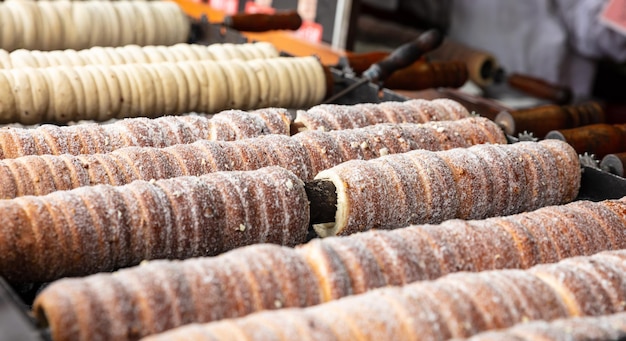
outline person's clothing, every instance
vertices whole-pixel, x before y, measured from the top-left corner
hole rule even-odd
[[[421,22],[432,22],[434,26],[447,28],[449,37],[472,47],[493,53],[507,72],[517,72],[541,78],[549,82],[570,86],[579,100],[590,95],[595,73],[595,61],[604,58],[619,62],[626,62],[626,36],[616,31],[599,20],[599,15],[608,0],[418,0],[399,0],[395,9],[408,12]],[[365,0],[371,3],[382,2],[387,0]]]

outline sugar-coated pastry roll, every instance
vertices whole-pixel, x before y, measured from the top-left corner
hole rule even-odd
[[[272,134],[289,135],[289,113],[285,110],[266,111],[261,114],[235,110],[228,110],[209,117],[201,115],[169,116],[154,119],[142,118],[129,118],[109,124],[82,124],[67,126],[44,125],[33,129],[7,127],[0,129],[0,159],[16,158],[28,155],[63,154],[70,154],[74,155],[104,153],[130,146],[161,148],[178,144],[192,143],[202,139],[230,141]]]
[[[349,160],[360,159],[366,160],[390,154],[404,153],[412,150],[421,149],[436,151],[460,147],[467,147],[478,144],[506,144],[506,137],[498,126],[488,119],[477,117],[471,117],[455,121],[435,122],[430,122],[422,124],[380,124],[354,129],[349,129],[326,132],[318,131],[307,131],[294,135],[293,138],[301,142],[306,148],[310,156],[314,174]]]
[[[576,197],[580,184],[580,166],[577,153],[567,143],[547,140],[539,142],[525,142],[508,145],[479,145],[436,152],[421,150],[391,155],[368,161],[353,160],[320,172],[315,179],[332,181],[337,191],[337,211],[334,223],[315,224],[316,231],[321,236],[344,235],[373,228],[395,228],[418,223],[435,223],[454,218],[477,219],[512,214],[571,201]]]
[[[266,250],[279,250],[277,246],[255,245],[229,252],[228,257],[240,259],[239,263],[205,260],[189,260],[175,263],[177,267],[188,269],[192,267],[201,274],[234,273],[250,270],[249,278],[257,278],[263,293],[272,293],[283,290],[284,286],[299,282],[293,278],[316,278],[305,292],[293,291],[290,307],[305,307],[312,304],[329,301],[387,286],[401,286],[418,281],[433,280],[450,273],[462,271],[474,272],[499,269],[527,268],[542,263],[559,261],[568,257],[591,255],[604,250],[618,250],[626,247],[626,236],[623,232],[626,228],[626,203],[622,200],[611,200],[597,203],[582,201],[560,206],[553,206],[517,215],[477,221],[451,220],[438,225],[422,225],[393,230],[370,231],[349,236],[316,239],[293,250],[282,248],[276,256],[299,266],[299,270],[281,272],[273,266],[257,265],[275,261],[273,257],[266,254]],[[142,305],[133,305],[139,311],[131,316],[112,314],[105,316],[106,324],[120,326],[115,330],[94,327],[91,321],[103,320],[100,310],[91,308],[103,303],[117,305],[117,291],[104,292],[92,284],[97,281],[110,288],[120,278],[147,271],[141,267],[109,275],[102,275],[54,283],[38,298],[41,308],[37,315],[42,323],[49,324],[54,334],[59,340],[80,339],[76,334],[105,339],[125,340],[139,337],[115,334],[141,323],[142,310],[152,308]],[[184,317],[186,322],[207,322],[268,309],[287,307],[281,300],[273,306],[271,298],[263,304],[241,310],[223,300],[224,295],[205,294],[202,299],[194,298],[197,292],[205,293],[217,286],[227,289],[236,302],[241,298],[255,297],[251,302],[258,302],[257,295],[250,295],[247,283],[232,282],[230,277],[210,276],[211,282],[189,292],[177,292],[170,306],[158,315],[166,326],[178,325],[183,318],[176,302],[191,300],[213,312],[210,316],[199,310],[194,310]],[[595,263],[577,262],[577,271],[595,273],[604,280],[615,282],[611,275],[622,270],[614,266]],[[448,295],[440,290],[435,299],[451,299],[465,303],[458,312],[472,314],[472,304],[465,293],[458,292]],[[585,246],[571,246],[569,238],[560,236],[565,226],[581,240],[585,239]],[[135,291],[127,292],[125,299],[134,302],[141,299],[144,289],[140,287]],[[173,266],[168,261],[151,264],[150,272],[160,272]],[[171,282],[150,282],[153,292],[167,291]],[[283,322],[295,328],[303,322],[292,316],[285,316]],[[622,295],[611,295],[611,303],[619,307]],[[506,283],[499,277],[492,282],[506,287]],[[78,287],[86,291],[87,295],[75,295]],[[157,330],[149,328],[149,332],[162,331],[169,327]],[[64,325],[80,326],[71,330]],[[569,252],[556,251],[568,248]],[[489,296],[479,298],[489,301]],[[310,301],[314,296],[320,301]],[[148,332],[138,331],[142,336]],[[221,305],[225,308],[212,308]]]
[[[437,225],[417,225],[391,230],[375,230],[348,236],[317,239],[298,247],[318,275],[325,301],[353,294],[358,294],[375,288],[393,285],[402,285],[416,281],[433,279],[457,271],[480,271],[511,268],[528,268],[538,264],[555,262],[570,257],[590,255],[607,250],[617,250],[626,247],[626,236],[621,232],[626,227],[625,202],[621,200],[609,200],[601,202],[578,201],[565,205],[551,206],[532,211],[504,217],[496,217],[483,220],[449,220]]]
[[[220,172],[198,177],[180,177],[152,182],[138,181],[121,187],[107,186],[84,187],[71,191],[60,191],[44,196],[28,196],[0,202],[2,228],[0,232],[2,254],[0,275],[13,282],[43,282],[66,276],[83,275],[137,264],[144,259],[171,258],[182,259],[197,256],[212,256],[238,247],[256,243],[272,243],[292,246],[305,241],[309,224],[309,208],[303,182],[290,172],[277,166],[250,172]]]
[[[438,99],[430,101],[419,99],[415,99],[404,102],[385,102],[378,104],[339,105],[333,104],[318,105],[306,111],[298,111],[294,122],[301,126],[300,131],[311,130],[320,130],[324,131],[357,128],[382,123],[423,123],[431,121],[440,121],[455,120],[470,117],[469,113],[460,103],[447,99]]]
[[[212,256],[238,247],[256,243],[272,243],[292,246],[305,241],[309,224],[309,208],[303,182],[290,172],[277,166],[250,172],[219,172],[199,177],[180,177],[150,182],[138,181],[125,186],[100,186],[86,187],[70,191],[60,191],[44,196],[28,196],[10,200],[0,200],[0,247],[2,251],[0,275],[14,282],[43,282],[66,276],[84,275],[137,264],[142,260],[163,258],[182,259],[197,256]]]
[[[569,341],[574,340],[578,341],[621,340],[626,338],[626,313],[621,312],[615,314],[599,316],[574,317],[559,319],[552,321],[535,321],[524,323],[520,323],[512,327],[503,330],[484,332],[462,340],[475,341],[495,341],[504,340],[527,341],[541,340],[550,341]]]
[[[55,282],[43,291],[33,306],[40,323],[49,325],[53,340],[136,340],[144,336],[194,322],[205,322],[246,315],[260,310],[307,306],[322,303],[317,288],[317,280],[302,257],[291,248],[266,244],[247,247],[212,258],[201,258],[182,261],[151,261],[134,268],[121,270],[112,274],[100,274],[80,279],[65,279]],[[85,307],[83,299],[93,302]]]
[[[164,148],[144,147],[129,147],[102,154],[72,155],[36,155],[0,160],[0,199],[7,199],[27,195],[42,195],[58,190],[67,190],[83,186],[102,184],[122,185],[137,180],[161,179],[185,175],[200,175],[217,171],[240,170],[252,170],[269,166],[279,166],[289,169],[304,181],[312,180],[319,171],[354,158],[369,158],[421,148],[438,150],[444,148],[465,147],[478,143],[500,143],[504,141],[504,135],[494,123],[478,118],[472,118],[465,121],[419,125],[375,126],[361,130],[346,130],[327,133],[317,132],[305,132],[293,137],[275,134],[228,142],[200,140],[190,144],[180,144]],[[75,150],[81,150],[75,146],[76,141],[66,141]],[[446,142],[432,142],[440,139]],[[339,141],[344,142],[340,148]]]
[[[536,266],[528,270],[503,270],[474,273],[463,272],[450,275],[434,281],[419,282],[401,287],[391,287],[380,289],[307,308],[260,312],[237,319],[228,319],[203,325],[195,324],[174,329],[168,332],[147,337],[143,340],[187,340],[193,335],[193,340],[284,340],[295,339],[318,340],[443,340],[469,337],[484,331],[506,328],[530,320],[544,320],[548,321],[575,316],[597,316],[623,312],[626,293],[626,251],[621,250],[601,253],[593,256],[570,258],[554,264]]]

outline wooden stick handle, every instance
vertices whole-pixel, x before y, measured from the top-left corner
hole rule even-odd
[[[458,61],[438,62],[434,62],[428,63],[423,61],[419,61],[406,68],[399,70],[393,74],[384,82],[384,86],[389,89],[408,90],[416,91],[430,88],[445,87],[457,88],[463,85],[468,79],[468,73],[466,64]]]
[[[272,14],[257,13],[253,14],[237,14],[225,17],[223,24],[228,27],[232,28],[239,31],[256,32],[262,32],[274,30],[297,30],[302,24],[302,19],[296,11],[289,11],[287,12]]]
[[[603,124],[595,124],[583,127],[569,129],[553,130],[546,135],[546,139],[558,139],[569,143],[579,154],[588,153],[596,154],[596,157],[601,158],[608,154],[622,152],[626,142],[626,124],[615,125]]]
[[[535,136],[542,138],[552,130],[576,128],[581,126],[606,122],[603,108],[597,102],[591,102],[578,105],[569,106],[547,105],[526,109],[503,112],[499,114],[495,117],[495,122],[504,128],[506,133],[510,135],[515,135],[526,131],[534,133]]]
[[[568,87],[551,84],[541,79],[525,75],[513,73],[509,76],[507,81],[510,86],[514,88],[538,98],[545,99],[560,105],[571,103],[572,98],[572,90]]]

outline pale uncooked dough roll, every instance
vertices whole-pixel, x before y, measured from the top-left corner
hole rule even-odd
[[[432,121],[454,120],[469,117],[470,113],[459,103],[448,99],[437,99],[432,101],[417,99],[404,102],[385,102],[378,104],[358,104],[353,106],[329,104],[315,106],[305,111],[298,111],[295,121],[301,126],[300,131],[309,130],[320,130],[324,131],[357,128],[380,123],[422,123]]]
[[[296,58],[273,58],[260,60],[202,61],[124,64],[118,65],[77,66],[59,66],[43,68],[24,68],[0,70],[0,97],[4,99],[0,110],[0,123],[16,123],[33,124],[45,122],[57,122],[61,123],[91,119],[101,121],[110,119],[143,116],[151,117],[198,112],[211,114],[228,109],[256,109],[272,103],[279,107],[305,108],[320,102],[323,97],[301,96],[306,92],[316,92],[319,87],[325,88],[323,68],[314,57]],[[281,70],[281,75],[286,78],[303,79],[297,82],[270,81],[272,72],[260,77],[257,71],[262,69]],[[147,57],[138,46],[127,46],[125,61],[133,58],[137,61]],[[69,54],[50,52],[64,64],[69,63]],[[104,49],[95,49],[94,62],[103,61]],[[280,96],[273,102],[265,96],[279,92]],[[182,86],[176,86],[180,82],[187,82]],[[298,71],[307,68],[308,73]],[[31,100],[34,94],[37,101]],[[297,68],[291,65],[298,64]]]
[[[463,272],[446,276],[435,281],[426,281],[403,286],[380,289],[307,308],[259,312],[245,317],[224,320],[203,325],[195,324],[180,327],[165,333],[147,337],[141,340],[257,340],[443,340],[468,337],[484,331],[507,328],[519,323],[535,320],[551,320],[579,316],[600,316],[624,311],[626,272],[626,250],[602,252],[594,256],[570,258],[555,264],[540,265],[528,270],[504,270],[473,273]]]
[[[9,68],[13,65],[12,64],[9,52],[8,52],[5,50],[0,49],[0,68]],[[1,21],[1,16],[0,19]],[[1,35],[0,37],[1,39]]]
[[[276,84],[276,79],[274,74],[269,70],[269,66],[259,60],[250,60],[247,64],[251,66],[252,70],[255,74],[260,87],[263,91],[260,92],[259,97],[259,107],[275,107],[278,102],[278,93],[281,89]]]
[[[395,228],[417,223],[435,223],[454,218],[476,219],[513,214],[546,206],[565,203],[575,199],[580,185],[580,166],[577,153],[566,143],[546,140],[539,142],[525,142],[508,145],[481,145],[438,152],[419,150],[401,154],[391,155],[368,161],[353,160],[319,173],[315,178],[332,181],[337,190],[337,210],[335,222],[314,226],[319,236],[344,235],[373,228]]]
[[[2,16],[2,33],[0,43],[0,49],[11,51],[18,49],[45,50],[83,49],[95,46],[121,46],[130,44],[151,45],[171,45],[184,42],[188,39],[190,24],[183,10],[174,2],[115,1],[68,1],[62,0],[53,2],[43,1],[12,1],[0,2],[0,12]]]
[[[262,59],[277,58],[279,54],[272,44],[265,42],[247,44],[214,44],[209,46],[184,44],[182,43],[171,46],[142,46],[134,45],[118,47],[93,47],[88,49],[76,51],[71,49],[55,52],[20,49],[10,52],[0,49],[0,68],[34,67],[34,68],[63,65],[68,66],[81,66],[91,64],[98,64],[109,65],[139,63],[155,63],[200,60],[229,60],[233,59],[250,60],[258,58],[241,52],[251,50],[259,50]],[[206,54],[200,58],[193,51],[202,49],[209,50],[214,51],[229,49],[233,51],[235,55]],[[62,59],[54,58],[59,53],[67,57]],[[133,54],[126,53],[132,49]]]

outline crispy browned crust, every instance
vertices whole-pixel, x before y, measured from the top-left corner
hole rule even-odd
[[[292,246],[305,241],[309,225],[309,206],[303,182],[290,172],[277,166],[250,172],[219,172],[199,177],[180,177],[152,182],[138,181],[121,187],[107,186],[86,187],[70,191],[59,191],[46,196],[28,196],[13,200],[0,201],[1,221],[0,236],[0,275],[14,282],[44,282],[67,276],[85,275],[137,264],[144,259],[182,259],[198,256],[213,256],[242,246],[258,243],[271,243]]]
[[[508,215],[531,210],[546,206],[567,203],[576,197],[580,184],[580,167],[577,154],[568,144],[554,140],[519,143],[511,145],[495,145],[485,144],[436,152],[421,150],[391,155],[368,161],[352,160],[318,173],[316,179],[332,181],[337,190],[338,207],[334,223],[315,225],[316,230],[320,236],[345,235],[373,228],[392,229],[412,224],[441,222],[448,219],[483,219],[488,217]]]
[[[53,340],[136,340],[141,337],[193,322],[205,322],[246,315],[259,310],[315,305],[321,302],[317,280],[302,257],[291,248],[265,244],[239,249],[214,258],[201,258],[184,261],[153,261],[138,267],[109,274],[94,275],[84,279],[66,279],[56,282],[45,290],[37,299],[33,309],[40,322],[49,324]]]
[[[164,148],[144,147],[127,147],[103,154],[71,155],[34,155],[11,159],[0,160],[0,198],[8,199],[26,195],[42,195],[58,190],[67,190],[83,186],[98,184],[126,184],[136,180],[161,179],[184,175],[198,175],[227,170],[252,170],[269,166],[281,166],[292,171],[302,180],[312,180],[319,171],[351,159],[369,159],[383,155],[409,151],[415,149],[427,149],[436,150],[468,146],[478,143],[504,143],[504,136],[494,123],[480,118],[470,118],[452,122],[429,123],[424,125],[374,126],[367,128],[326,133],[314,132],[301,133],[293,137],[277,134],[264,135],[259,137],[234,141],[213,141],[201,140],[188,144],[178,144]],[[79,143],[60,138],[67,146]],[[133,144],[141,143],[127,134],[127,139]],[[436,143],[432,140],[445,140],[447,143]],[[71,135],[73,140],[81,139],[78,135]],[[74,147],[73,151],[80,153],[80,148]]]
[[[460,271],[475,272],[499,269],[523,269],[543,263],[558,262],[567,257],[586,256],[605,250],[626,249],[626,213],[613,210],[618,205],[624,206],[622,201],[612,200],[597,203],[582,201],[560,206],[553,206],[512,216],[470,221],[450,220],[438,225],[421,225],[393,230],[378,230],[347,236],[314,240],[291,251],[284,249],[273,256],[264,250],[273,250],[270,246],[256,245],[233,251],[227,254],[238,262],[222,261],[226,256],[203,260],[189,260],[175,265],[192,272],[189,276],[209,277],[212,281],[204,284],[198,279],[190,284],[195,286],[191,294],[184,292],[175,300],[184,301],[200,297],[186,321],[205,322],[283,306],[284,302],[278,300],[272,308],[272,298],[249,294],[249,286],[218,274],[235,272],[255,279],[261,292],[273,293],[287,285],[293,286],[287,299],[295,307],[304,307],[388,286],[400,286],[419,281],[427,281]],[[528,279],[517,272],[506,275],[491,275],[488,280],[448,281],[449,285],[414,295],[436,309],[436,302],[440,301],[455,305],[449,312],[456,321],[468,317],[471,321],[450,323],[453,329],[442,335],[467,335],[496,326],[509,325],[517,321],[545,316],[527,309],[545,304],[550,311],[581,311],[597,313],[605,304],[623,308],[626,297],[623,262],[626,257],[620,253],[611,255],[612,264],[580,258],[569,261],[559,275],[574,284],[573,273],[589,277],[587,286],[570,286],[594,295],[593,302],[580,305],[568,297],[569,284],[560,289],[550,266],[532,269],[541,277]],[[173,266],[166,262],[155,262],[146,271],[141,267],[106,276],[102,275],[52,284],[39,298],[39,319],[49,311],[48,321],[61,340],[68,336],[65,325],[80,325],[82,335],[102,335],[106,338],[127,339],[99,325],[81,324],[76,317],[78,312],[88,308],[89,322],[103,319],[95,306],[103,304],[115,306],[119,294],[139,309],[152,309],[139,304],[146,286],[154,286],[154,292],[160,292],[170,287],[170,282],[149,282],[135,288],[101,292],[101,287],[88,284],[98,281],[110,287],[121,281],[132,283],[138,275],[148,271],[160,272]],[[323,332],[324,339],[339,337],[352,324],[334,325],[336,315],[316,316],[314,333]],[[140,317],[116,314],[106,316],[105,325],[117,325],[124,330],[140,324]],[[280,321],[290,321],[290,327],[309,334],[308,320],[301,320],[302,312],[280,316]],[[247,305],[223,302],[223,295],[212,291],[215,286],[232,291],[234,303],[246,298]],[[238,329],[230,322],[210,331],[226,336]],[[188,248],[200,243],[193,237],[179,239],[178,247]],[[173,308],[169,313],[163,313],[160,318],[177,322],[181,313]],[[382,299],[388,310],[397,309],[399,303],[385,295]],[[562,303],[554,303],[550,298],[554,290],[564,294]],[[417,315],[401,309],[397,318],[409,320]],[[197,216],[177,212],[187,225],[196,225],[190,220]],[[467,285],[478,281],[479,291],[468,291]],[[180,203],[170,202],[179,209],[184,209],[186,199],[181,198]],[[87,289],[86,294],[74,297],[75,288]],[[14,210],[11,215],[20,216],[26,211]],[[61,215],[51,212],[43,217],[57,217]],[[300,284],[312,279],[316,278],[311,285]],[[566,233],[561,229],[566,226],[572,232]],[[503,306],[493,307],[494,302],[501,302]],[[51,242],[59,239],[51,233]],[[211,201],[207,196],[197,200]],[[57,218],[56,225],[65,223]],[[508,311],[513,306],[518,312]],[[130,279],[122,278],[131,273]],[[94,223],[104,224],[103,220]]]
[[[417,99],[403,102],[385,102],[378,104],[339,105],[331,104],[318,105],[306,111],[298,111],[294,121],[302,126],[300,130],[320,130],[324,131],[359,128],[382,123],[424,123],[432,121],[442,121],[455,120],[470,117],[470,113],[461,105],[454,101],[447,99],[425,100]]]
[[[623,302],[609,300],[610,292],[624,293],[626,257],[624,251],[610,251],[587,257],[570,258],[555,264],[537,266],[528,270],[505,270],[474,273],[463,272],[447,276],[435,281],[420,282],[400,287],[389,287],[308,308],[260,312],[246,317],[178,328],[162,334],[149,337],[144,340],[186,340],[188,327],[199,340],[212,340],[218,336],[225,339],[244,335],[249,340],[285,340],[289,339],[326,340],[330,333],[335,340],[370,340],[419,339],[438,340],[469,337],[483,331],[506,328],[530,320],[553,320],[581,315],[586,316],[606,315],[624,311]],[[281,327],[284,321],[295,321],[298,330],[287,336]],[[623,322],[618,329],[623,330]]]

